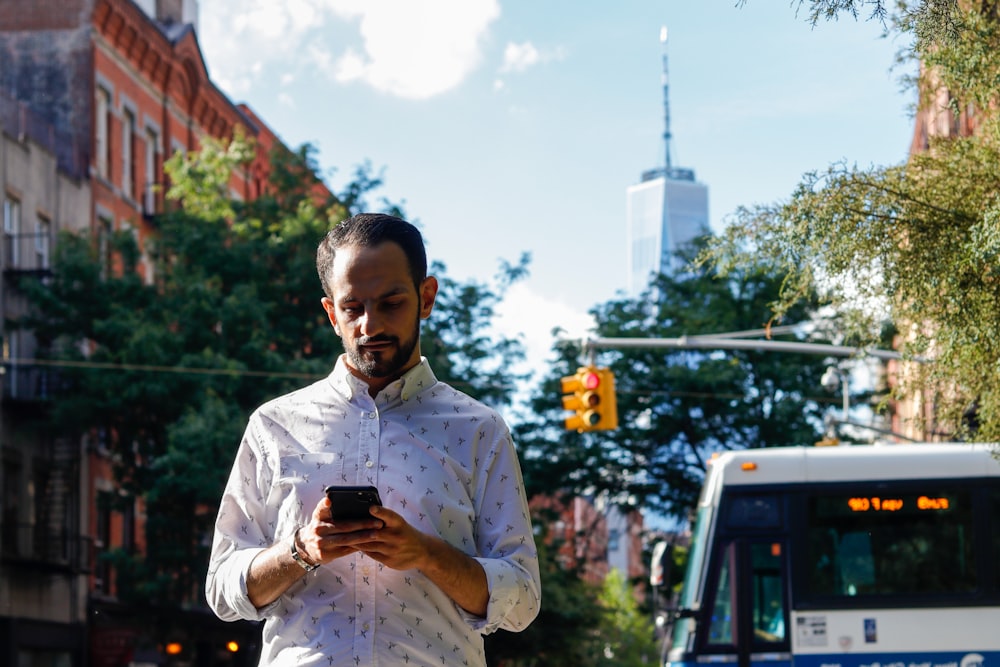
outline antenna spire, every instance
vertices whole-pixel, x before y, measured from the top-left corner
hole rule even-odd
[[[671,134],[670,125],[669,92],[668,58],[667,51],[667,27],[662,25],[660,33],[660,40],[663,47],[662,64],[663,69],[662,74],[663,96],[664,112],[664,144],[665,154],[664,175],[668,177],[672,169],[670,153]]]

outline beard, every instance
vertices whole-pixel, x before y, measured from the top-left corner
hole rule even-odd
[[[410,360],[411,356],[417,345],[419,338],[420,319],[418,314],[411,332],[410,336],[404,339],[394,336],[380,335],[372,337],[363,337],[354,341],[353,344],[345,344],[345,351],[352,366],[364,376],[374,378],[385,378],[401,374]],[[364,352],[361,347],[371,343],[391,343],[393,347],[386,350],[371,352]]]

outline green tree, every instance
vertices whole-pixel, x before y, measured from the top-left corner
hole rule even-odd
[[[684,518],[697,497],[707,460],[714,451],[811,443],[818,439],[824,408],[816,398],[825,364],[821,356],[752,351],[692,351],[657,348],[597,350],[594,358],[598,366],[609,366],[615,374],[619,421],[618,430],[583,434],[564,431],[559,377],[572,374],[584,359],[578,343],[558,344],[552,374],[545,379],[531,403],[537,418],[522,425],[518,435],[526,457],[526,484],[531,494],[562,490],[583,494],[607,494],[612,501],[653,510],[664,515]],[[641,298],[614,300],[594,308],[597,337],[652,339],[759,329],[771,319],[770,305],[781,291],[781,278],[760,266],[723,277],[704,265],[693,271],[661,276]],[[813,302],[804,302],[785,313],[789,324],[810,320]]]
[[[773,309],[781,317],[817,285],[823,290],[823,298],[844,315],[848,335],[861,346],[879,344],[887,320],[906,332],[900,350],[905,358],[931,363],[914,364],[914,373],[902,375],[894,393],[899,399],[920,392],[934,397],[936,429],[955,438],[996,439],[1000,434],[1000,389],[986,370],[1000,366],[1000,282],[995,273],[1000,250],[1000,214],[996,194],[1000,186],[1000,123],[995,112],[1000,73],[1000,26],[997,3],[943,2],[902,3],[892,27],[912,38],[909,55],[922,63],[921,99],[929,104],[941,97],[930,93],[944,90],[951,112],[963,111],[976,127],[973,136],[929,137],[929,148],[901,165],[863,168],[843,162],[807,174],[787,201],[740,209],[729,227],[706,256],[722,273],[754,265],[761,256],[776,264],[785,282]],[[860,3],[822,2],[833,10]]]
[[[365,204],[364,197],[381,183],[364,168],[341,195],[324,198],[309,149],[274,152],[270,193],[247,203],[228,199],[228,175],[252,154],[240,139],[226,145],[208,142],[200,153],[172,159],[167,167],[173,186],[168,197],[179,204],[157,220],[157,232],[141,255],[131,234],[115,234],[106,254],[87,236],[63,235],[57,247],[53,277],[30,287],[34,314],[19,324],[33,330],[61,377],[48,417],[50,431],[69,437],[87,436],[90,444],[107,448],[120,489],[113,501],[128,505],[141,498],[146,517],[145,553],[126,551],[115,554],[121,597],[172,606],[200,600],[214,510],[249,412],[265,400],[326,375],[342,348],[319,304],[322,292],[315,270],[315,248],[327,229]],[[523,354],[517,342],[477,333],[487,329],[499,295],[491,285],[458,283],[444,276],[440,301],[427,327],[428,353],[439,377],[499,406],[511,400],[512,387],[498,386],[496,374],[487,371]],[[506,273],[501,288],[526,270],[526,261]],[[141,268],[155,265],[155,282],[146,284]]]
[[[836,20],[844,13],[855,19],[877,20],[886,25],[904,26],[919,39],[942,43],[953,42],[961,31],[963,4],[967,7],[972,4],[957,0],[898,0],[888,3],[883,0],[796,0],[791,3],[797,11],[805,9],[808,21],[814,25],[823,20]],[[997,12],[995,1],[979,2],[984,13]],[[750,0],[738,0],[737,7],[748,4]]]
[[[660,650],[656,644],[653,624],[649,615],[641,610],[627,579],[616,569],[612,569],[604,581],[599,599],[604,617],[600,638],[602,645],[597,664],[603,667],[637,667],[657,664]]]

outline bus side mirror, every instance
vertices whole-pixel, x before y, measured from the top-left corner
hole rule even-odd
[[[674,611],[675,619],[695,618],[699,612],[699,608],[679,608]]]

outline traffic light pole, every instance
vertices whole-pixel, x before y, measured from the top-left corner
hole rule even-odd
[[[582,341],[582,348],[585,354],[592,349],[623,349],[646,348],[752,350],[769,351],[842,357],[873,357],[885,360],[902,360],[903,356],[898,351],[802,342],[728,338],[723,336],[696,335],[673,338],[587,338]],[[913,361],[926,362],[924,358],[914,358]]]

